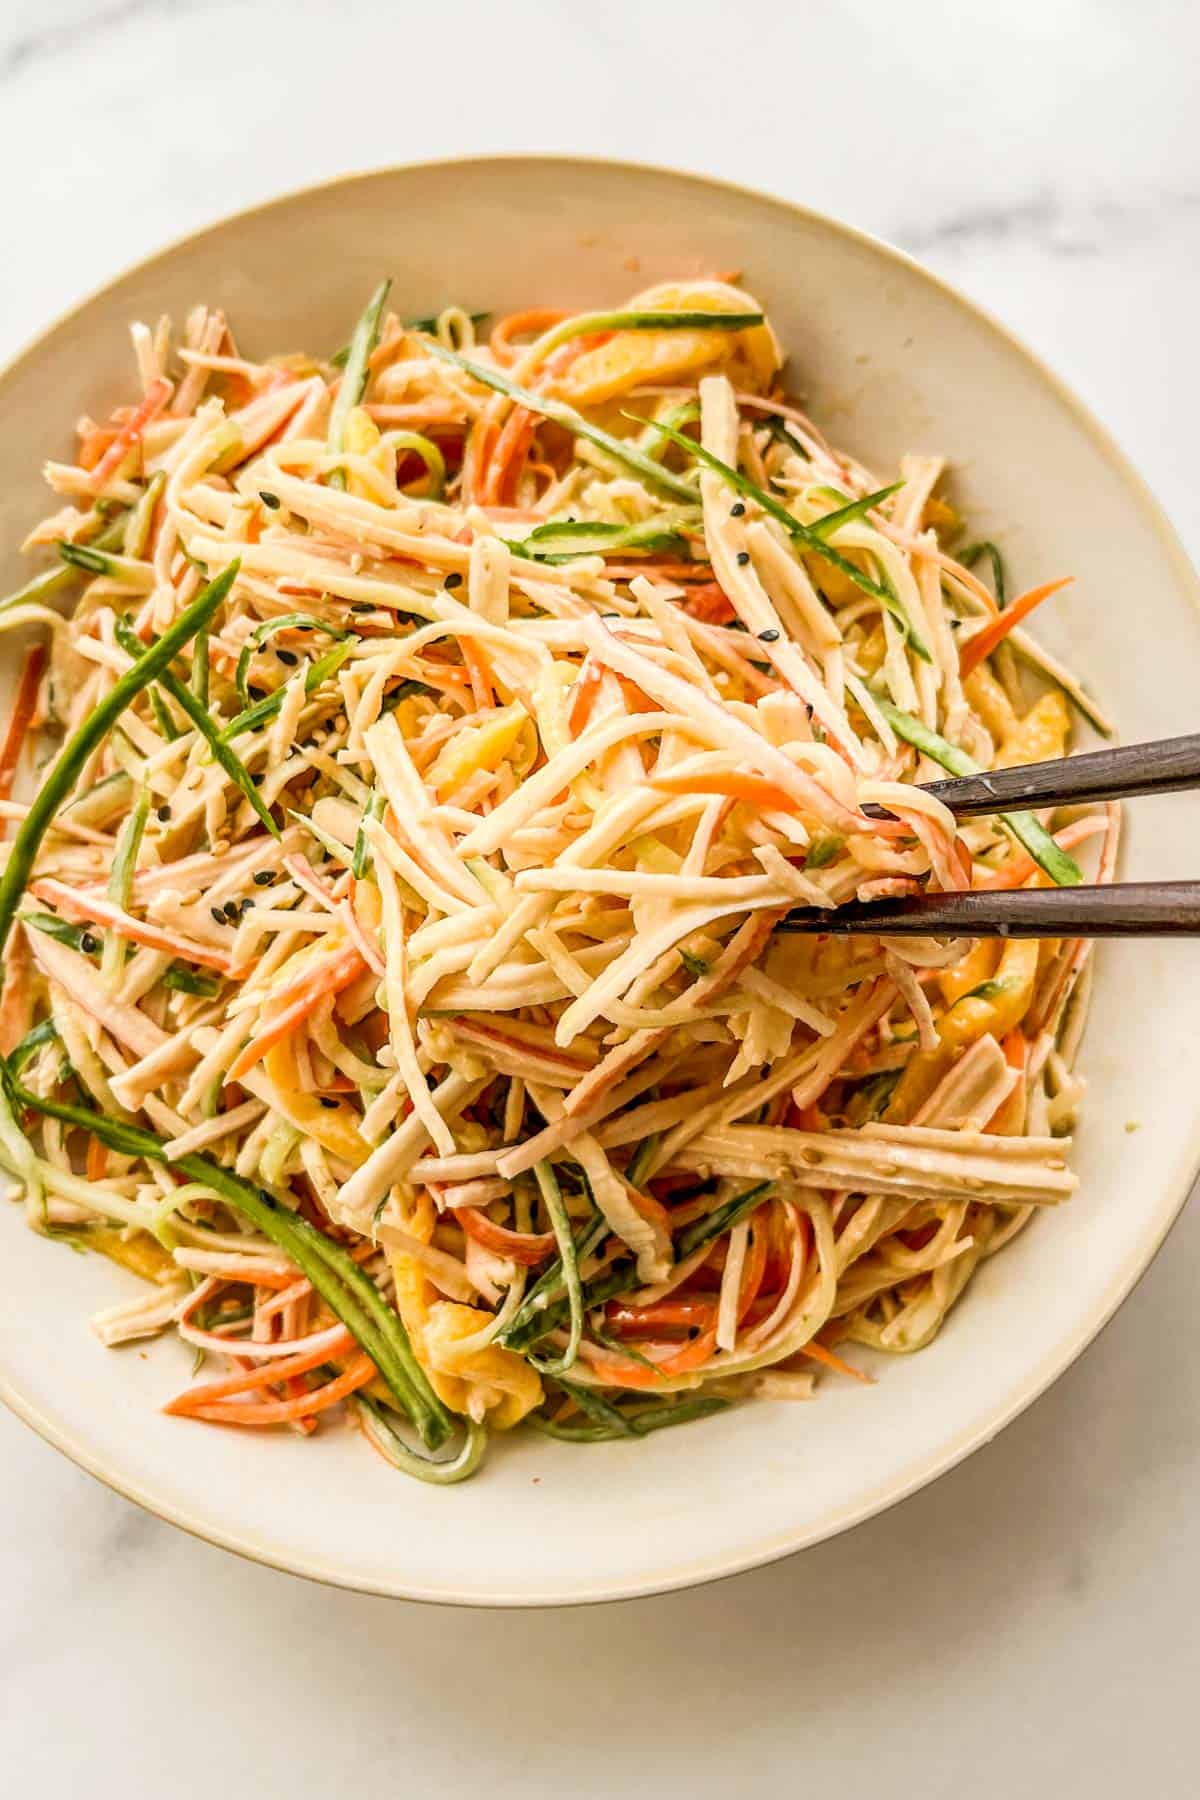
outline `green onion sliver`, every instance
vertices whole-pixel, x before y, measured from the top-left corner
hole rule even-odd
[[[162,984],[165,988],[195,996],[210,998],[218,993],[220,984],[217,977],[191,969],[185,964],[176,962],[170,965],[161,977]]]
[[[557,1382],[581,1410],[596,1423],[608,1426],[614,1436],[635,1436],[635,1430],[621,1411],[593,1390],[560,1376]]]
[[[350,413],[360,402],[365,391],[369,372],[369,360],[379,340],[383,311],[391,285],[389,278],[378,285],[359,320],[352,337],[341,380],[331,411],[327,440],[328,448],[334,452],[344,450],[346,423]],[[334,469],[327,478],[329,487],[345,488],[345,474],[342,469]]]
[[[206,710],[189,687],[166,666],[155,678],[208,744],[214,759],[229,779],[246,798],[261,821],[273,837],[280,838],[280,831],[245,766],[225,741]],[[127,621],[117,618],[114,631],[118,643],[129,655],[136,655],[142,646]]]
[[[0,599],[0,613],[24,604],[41,603],[69,587],[77,578],[77,568],[69,562],[33,577],[21,587]],[[95,548],[103,550],[118,548],[123,545],[127,515],[123,512],[120,517],[110,522],[92,541]]]
[[[831,534],[845,525],[863,519],[868,512],[879,506],[903,487],[904,482],[898,482],[848,503],[810,522],[809,530],[825,543]]]
[[[787,508],[740,471],[722,461],[700,443],[661,420],[652,420],[627,412],[627,417],[662,434],[723,478],[730,487],[749,498],[806,548],[822,556],[864,592],[881,602],[901,626],[914,653],[927,662],[931,661],[929,650],[914,628],[900,601],[887,584],[875,581],[824,541],[815,528],[798,521]]]
[[[10,1053],[6,1060],[6,1066],[9,1074],[14,1080],[41,1047],[59,1038],[58,1028],[52,1018],[47,1018],[32,1028]]]
[[[986,774],[982,765],[912,715],[900,709],[876,690],[872,690],[873,697],[884,717],[898,736],[955,776]],[[1060,848],[1031,811],[1016,811],[997,814],[1005,827],[1023,846],[1036,863],[1059,886],[1069,886],[1081,883],[1084,875],[1075,860]]]
[[[134,806],[123,822],[118,834],[106,890],[108,899],[125,911],[129,911],[133,883],[139,852],[149,813],[150,795],[148,786],[142,785]],[[100,972],[108,985],[114,982],[124,963],[125,949],[124,942],[118,934],[110,931],[105,936]]]
[[[292,613],[265,621],[256,627],[249,635],[239,655],[235,673],[235,684],[244,708],[249,708],[252,704],[247,685],[250,666],[256,649],[278,632],[287,629],[304,629],[321,633],[338,641],[344,641],[350,634],[344,629],[305,613]]]
[[[256,730],[277,715],[283,704],[284,688],[280,687],[238,715],[219,732],[221,744],[227,744],[243,733]],[[361,640],[355,636],[348,636],[309,666],[304,681],[305,694],[311,696],[322,683],[334,675]]]
[[[525,1295],[522,1305],[508,1328],[500,1337],[500,1343],[513,1348],[533,1341],[551,1327],[544,1322],[555,1308],[563,1287],[563,1267],[561,1258],[555,1258]],[[597,1212],[588,1219],[572,1241],[577,1267],[594,1252],[608,1231],[606,1220]]]
[[[576,1361],[584,1324],[584,1303],[574,1240],[569,1219],[551,1163],[545,1160],[536,1163],[534,1171],[540,1193],[550,1218],[562,1263],[570,1317],[568,1344],[560,1357],[542,1361],[529,1356],[528,1360],[543,1375],[560,1375],[570,1369]]]
[[[773,1184],[769,1181],[763,1181],[746,1190],[697,1219],[683,1229],[675,1243],[676,1260],[682,1260],[705,1244],[713,1242],[731,1229],[759,1205]]]
[[[18,915],[22,923],[33,928],[76,951],[84,954],[84,939],[88,940],[94,950],[97,946],[96,935],[89,928],[72,923],[54,914],[35,911],[23,912]]]
[[[1000,552],[995,544],[989,540],[983,540],[964,547],[957,560],[970,571],[983,556],[990,562],[994,592],[998,608],[1004,610],[1006,603],[1006,587],[1003,560]]]
[[[364,878],[371,858],[371,850],[365,827],[367,820],[381,821],[387,804],[386,795],[376,789],[370,796],[357,831],[352,855],[351,872],[356,880]]]
[[[510,550],[529,559],[561,564],[579,556],[611,553],[622,550],[667,551],[687,547],[682,534],[687,528],[697,533],[701,528],[701,516],[698,509],[687,514],[667,512],[624,526],[598,521],[552,521],[536,527],[525,540],[510,541]]]

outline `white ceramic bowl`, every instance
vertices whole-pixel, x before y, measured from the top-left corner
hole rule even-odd
[[[0,1217],[0,1394],[26,1421],[83,1467],[174,1524],[266,1563],[358,1589],[429,1600],[510,1606],[605,1599],[677,1587],[765,1562],[842,1530],[908,1495],[994,1435],[1070,1364],[1132,1289],[1182,1206],[1200,1155],[1193,1099],[1198,962],[1190,948],[1147,943],[1102,948],[1094,1012],[1081,1067],[1091,1086],[1074,1156],[1081,1191],[986,1267],[933,1347],[908,1360],[879,1360],[877,1387],[827,1382],[812,1406],[756,1404],[639,1444],[572,1448],[529,1435],[498,1442],[481,1478],[449,1491],[423,1487],[391,1472],[345,1430],[301,1438],[205,1429],[157,1410],[188,1372],[178,1346],[105,1352],[87,1330],[87,1315],[134,1284],[104,1259],[73,1256],[27,1232],[16,1209]],[[250,349],[331,348],[343,340],[368,291],[386,271],[400,313],[426,313],[452,301],[502,312],[527,304],[609,305],[661,277],[736,268],[766,304],[792,357],[792,381],[833,436],[884,472],[906,448],[946,454],[974,529],[1002,543],[1018,584],[1073,571],[1079,579],[1040,626],[1054,651],[1066,652],[1132,741],[1194,726],[1200,655],[1196,578],[1150,494],[1088,412],[1006,331],[901,254],[817,215],[746,191],[669,172],[600,162],[504,159],[419,166],[346,179],[243,214],[174,246],[122,277],[53,327],[0,378],[0,592],[21,578],[15,544],[46,505],[38,460],[64,451],[78,413],[102,414],[130,389],[127,321],[219,302]],[[1194,874],[1199,803],[1182,796],[1136,806],[1124,866],[1129,878]]]

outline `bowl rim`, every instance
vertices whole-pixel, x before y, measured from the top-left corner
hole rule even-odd
[[[1180,1165],[1163,1190],[1139,1252],[1080,1323],[1043,1360],[1040,1366],[963,1432],[847,1505],[839,1505],[803,1528],[786,1531],[682,1565],[672,1564],[631,1579],[578,1585],[569,1593],[531,1590],[450,1592],[411,1581],[366,1580],[317,1555],[300,1554],[256,1534],[220,1524],[198,1507],[177,1504],[127,1474],[24,1392],[0,1365],[0,1402],[54,1449],[118,1494],[189,1535],[254,1562],[325,1585],[385,1598],[461,1607],[536,1608],[598,1604],[653,1596],[721,1580],[794,1554],[861,1525],[916,1493],[993,1439],[1046,1392],[1107,1326],[1150,1268],[1180,1216],[1200,1169],[1200,1117],[1196,1118]],[[1042,357],[990,310],[891,242],[812,207],[733,180],[652,162],[583,154],[515,151],[427,158],[343,172],[289,189],[208,221],[116,271],[50,320],[35,336],[0,364],[0,384],[36,355],[54,335],[131,277],[155,268],[198,240],[334,188],[348,188],[399,175],[500,165],[551,168],[564,175],[577,168],[608,170],[637,179],[652,175],[779,210],[878,256],[931,289],[1014,351],[1060,402],[1134,499],[1199,615],[1200,577],[1162,504],[1102,421]]]

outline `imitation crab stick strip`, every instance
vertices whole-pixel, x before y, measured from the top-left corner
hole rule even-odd
[[[530,1234],[513,1231],[494,1222],[480,1209],[473,1207],[451,1208],[453,1216],[466,1235],[487,1249],[528,1267],[536,1266],[554,1253],[556,1242],[553,1232]]]
[[[107,900],[71,887],[55,879],[47,878],[32,883],[30,891],[40,899],[56,907],[61,915],[76,922],[92,922],[147,947],[171,953],[186,960],[223,973],[229,973],[230,959],[226,954],[187,936],[135,918]]]
[[[264,1371],[257,1369],[247,1372],[242,1372],[186,1390],[165,1405],[164,1411],[174,1414],[192,1414],[197,1407],[223,1400],[251,1391],[263,1384]],[[345,1355],[355,1350],[355,1341],[349,1329],[343,1327],[335,1338],[323,1337],[320,1343],[275,1364],[270,1371],[271,1381],[280,1381],[309,1372],[332,1357]],[[227,1348],[236,1353],[238,1345],[231,1341]]]
[[[46,662],[46,648],[38,644],[30,650],[25,661],[0,755],[0,799],[7,800],[11,797],[16,772],[24,744],[36,710],[39,689]],[[0,840],[4,836],[8,822],[3,820],[0,824]]]

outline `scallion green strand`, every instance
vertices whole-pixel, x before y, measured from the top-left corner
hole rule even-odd
[[[379,284],[359,320],[352,337],[342,376],[331,412],[327,440],[328,448],[335,452],[344,450],[346,425],[350,413],[361,401],[367,385],[370,357],[378,343],[384,308],[391,285],[390,279]],[[346,485],[344,469],[332,470],[327,479],[327,485],[341,489]]]
[[[561,1258],[569,1308],[569,1330],[568,1343],[561,1356],[542,1361],[531,1356],[527,1359],[544,1375],[558,1376],[569,1370],[576,1361],[584,1323],[583,1295],[575,1246],[569,1219],[551,1163],[544,1159],[536,1164],[534,1171],[540,1193],[549,1215]]]
[[[986,773],[982,765],[918,719],[899,708],[877,690],[872,690],[872,696],[886,720],[898,736],[955,776],[966,776]],[[1032,811],[1016,811],[997,814],[1011,835],[1019,841],[1038,865],[1058,886],[1078,885],[1083,879],[1082,871],[1072,857],[1060,848]]]
[[[271,835],[278,839],[281,833],[245,766],[224,740],[208,713],[191,690],[167,667],[159,671],[156,678],[174,703],[181,709],[207,743],[215,760],[229,779],[246,798],[259,818]],[[132,656],[140,642],[126,621],[118,619],[114,628],[117,641]]]

